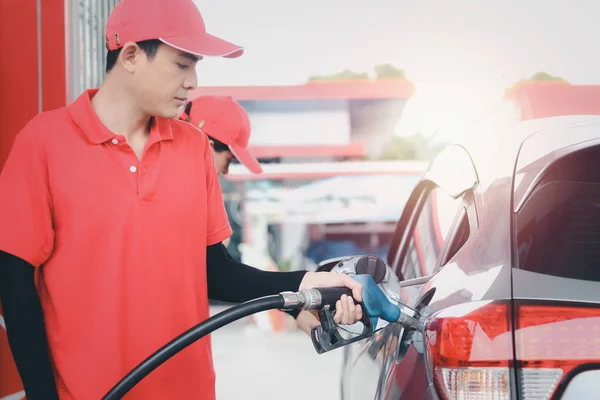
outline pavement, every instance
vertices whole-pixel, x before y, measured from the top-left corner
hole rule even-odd
[[[291,400],[326,399],[336,400],[340,398],[340,377],[343,352],[339,350],[319,355],[315,351],[309,336],[302,331],[293,329],[282,332],[264,332],[245,320],[228,325],[212,334],[213,357],[217,380],[216,385],[217,400],[236,400],[240,399],[253,400],[274,400],[278,399]],[[211,306],[211,315],[227,308],[222,306]]]

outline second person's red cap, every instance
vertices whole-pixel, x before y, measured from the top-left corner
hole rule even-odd
[[[257,159],[252,155],[248,149],[251,129],[250,121],[246,112],[241,105],[229,96],[202,96],[187,104],[184,111],[190,113],[186,116],[184,115],[182,119],[186,120],[202,130],[207,135],[227,145],[236,158],[253,173],[261,173],[262,169]]]

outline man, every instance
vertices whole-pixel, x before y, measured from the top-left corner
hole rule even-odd
[[[229,166],[235,157],[234,150],[239,156],[238,161],[241,161],[252,173],[262,173],[262,168],[258,161],[247,149],[250,133],[250,122],[247,114],[243,107],[229,96],[202,96],[192,101],[188,101],[179,117],[181,120],[191,123],[207,135],[213,152],[217,174],[228,174]],[[230,238],[223,241],[224,246],[228,247]],[[194,112],[194,118],[192,118],[192,108]]]
[[[212,149],[215,162],[216,172],[224,175],[228,174],[229,166],[234,159],[240,161],[253,173],[262,173],[262,168],[257,159],[247,150],[250,134],[250,122],[247,114],[241,105],[229,96],[202,96],[194,100],[187,102],[179,118],[194,125],[207,135]],[[228,247],[230,238],[223,241],[224,246]]]
[[[257,174],[263,173],[258,160],[249,152],[248,147],[251,131],[251,125],[248,115],[243,107],[230,96],[213,96],[205,95],[187,103],[179,118],[197,127],[207,135],[213,151],[217,173],[228,175],[229,166],[234,158],[241,162],[250,172]],[[309,311],[291,311],[287,312],[294,317],[299,327],[309,335],[312,329],[320,324],[316,315]],[[227,247],[228,239],[222,243]]]
[[[239,57],[243,49],[206,33],[200,13],[191,0],[122,0],[111,13],[106,27],[107,75],[100,88],[86,91],[69,106],[35,116],[17,136],[0,178],[0,294],[9,341],[28,399],[98,399],[137,364],[180,333],[208,317],[208,298],[237,302],[272,293],[322,286],[346,286],[353,289],[354,298],[360,302],[360,285],[347,276],[298,272],[270,273],[229,261],[221,243],[230,233],[208,139],[175,117],[192,89],[197,86],[195,63],[204,56]],[[205,337],[163,364],[130,392],[129,399],[214,399],[214,375],[209,337]],[[337,304],[336,318],[344,325],[360,318],[361,310],[347,297]]]

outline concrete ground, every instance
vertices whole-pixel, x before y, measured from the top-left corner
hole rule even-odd
[[[217,378],[216,391],[218,400],[260,400],[280,399],[291,400],[328,399],[335,400],[339,399],[340,371],[342,360],[342,350],[334,351],[320,355],[316,353],[309,337],[302,330],[277,333],[260,331],[244,321],[227,326],[215,332],[212,336],[213,356]],[[222,311],[225,307],[211,306],[211,314]]]

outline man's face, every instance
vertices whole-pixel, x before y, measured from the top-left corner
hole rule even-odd
[[[231,151],[226,150],[224,151],[218,151],[220,152],[213,151],[215,163],[216,168],[218,173],[226,175],[228,173],[228,169],[231,162],[235,158]],[[212,141],[211,144],[212,146]]]
[[[132,83],[134,92],[139,105],[147,115],[166,118],[176,118],[179,114],[179,110],[188,96],[190,91],[197,87],[196,65],[198,61],[197,57],[177,50],[167,45],[160,45],[154,57],[150,60],[141,49],[136,56]]]

